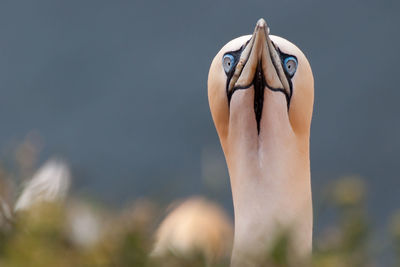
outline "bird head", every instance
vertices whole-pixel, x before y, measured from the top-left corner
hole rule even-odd
[[[308,140],[313,106],[314,84],[312,70],[306,57],[298,47],[281,37],[270,35],[268,26],[264,19],[260,19],[255,26],[254,33],[234,39],[226,44],[218,53],[213,60],[209,71],[208,82],[208,91],[209,103],[213,119],[224,150],[226,149],[228,136],[234,134],[245,135],[255,139],[268,135],[285,135],[289,134],[303,137]]]

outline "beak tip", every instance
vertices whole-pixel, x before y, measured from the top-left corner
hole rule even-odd
[[[267,25],[264,19],[262,18],[260,18],[257,22],[256,26],[258,27],[256,28],[266,28],[267,26]]]
[[[266,22],[263,18],[261,18],[257,21],[255,31],[264,30],[267,36],[268,34],[269,36],[270,30]]]

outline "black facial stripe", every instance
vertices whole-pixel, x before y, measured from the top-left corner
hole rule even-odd
[[[264,74],[262,77],[264,86],[268,88],[270,90],[276,92],[280,92],[284,94],[288,104],[288,109],[289,107],[291,95],[287,95],[289,94],[282,88],[276,88],[269,85],[265,79]],[[242,90],[247,89],[253,85],[254,85],[254,78],[253,80],[250,84],[242,86],[235,86],[228,95],[228,98],[230,104],[230,100],[233,94],[236,90]],[[289,81],[290,89],[292,92],[291,85],[291,81]],[[257,76],[257,73],[256,74]]]
[[[278,53],[279,53],[282,64],[284,63],[282,62],[284,62],[286,58],[291,57],[295,58],[297,62],[298,60],[296,56],[287,54],[283,52],[278,48],[277,49]],[[296,72],[292,75],[288,74],[285,68],[283,68],[288,79],[289,80],[294,76]]]
[[[250,40],[248,40],[239,50],[228,52],[223,55],[230,54],[235,58],[235,63],[231,70],[227,74],[227,80],[226,89],[228,101],[228,105],[230,106],[230,102],[233,94],[236,90],[243,90],[247,89],[253,85],[255,90],[254,103],[254,108],[257,124],[257,129],[259,134],[260,130],[260,125],[263,105],[264,95],[264,88],[266,87],[270,90],[276,92],[280,92],[284,94],[287,102],[287,109],[289,110],[291,99],[293,92],[293,88],[291,79],[295,74],[291,75],[287,72],[285,66],[283,66],[284,62],[287,57],[294,57],[297,62],[297,57],[293,55],[289,55],[284,53],[272,42],[273,46],[279,54],[282,66],[289,85],[289,93],[283,88],[275,88],[269,85],[266,80],[263,72],[261,68],[261,63],[259,62],[253,79],[251,83],[247,85],[233,87],[231,91],[228,90],[230,82],[232,77],[235,72],[237,64],[242,53],[244,48],[246,47]],[[276,64],[273,60],[274,67],[277,68]],[[246,65],[247,61],[243,64]]]
[[[223,55],[223,57],[227,54],[229,54],[233,56],[234,58],[234,64],[231,69],[226,75],[227,75],[227,88],[229,84],[232,77],[235,72],[236,67],[240,58],[241,53],[242,53],[243,48],[242,46],[239,50],[228,52]]]
[[[288,107],[289,109],[290,102],[293,92],[292,78],[293,78],[296,73],[295,71],[291,76],[288,72],[287,73],[285,66],[282,66],[285,74],[287,78],[289,84],[290,94],[288,99],[289,99],[288,103]],[[277,49],[277,50],[279,54],[281,59],[281,63],[283,64],[286,58],[289,57],[294,57],[298,63],[298,60],[296,56],[287,54],[283,52],[278,48]]]
[[[227,92],[228,101],[228,105],[230,104],[230,100],[233,93],[233,89],[232,92],[229,92],[229,85],[232,77],[235,72],[237,64],[238,64],[240,57],[244,49],[248,44],[250,42],[251,38],[250,38],[246,43],[241,46],[238,50],[227,52],[223,55],[223,57],[227,54],[229,54],[233,56],[235,60],[235,63],[231,70],[227,73],[226,94]],[[247,58],[245,63],[246,64],[248,59]]]

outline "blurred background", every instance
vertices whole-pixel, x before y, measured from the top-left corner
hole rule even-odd
[[[367,205],[373,225],[382,230],[400,203],[398,161],[400,151],[399,96],[397,65],[400,60],[399,46],[400,2],[395,0],[373,1],[318,1],[314,0],[296,1],[228,1],[214,0],[192,1],[70,1],[49,0],[45,1],[1,1],[0,6],[0,123],[0,151],[4,168],[13,169],[14,149],[22,143],[34,143],[38,167],[54,155],[63,158],[71,169],[72,194],[90,197],[111,207],[120,207],[139,198],[147,197],[165,203],[192,195],[203,195],[223,206],[232,215],[232,204],[228,173],[208,106],[206,85],[209,65],[214,56],[224,44],[233,38],[251,33],[257,20],[262,17],[266,19],[272,34],[282,36],[299,46],[307,56],[313,69],[315,80],[315,101],[311,141],[311,166],[314,204],[317,216],[324,189],[338,177],[359,175],[368,188]],[[315,221],[316,233],[330,219],[329,214]]]

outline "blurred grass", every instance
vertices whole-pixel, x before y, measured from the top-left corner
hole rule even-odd
[[[70,200],[65,203],[42,203],[16,215],[11,223],[12,227],[1,227],[0,236],[0,266],[155,266],[228,266],[229,256],[211,262],[207,260],[207,256],[201,251],[195,254],[187,255],[170,254],[161,258],[153,258],[149,257],[154,242],[153,234],[160,217],[160,209],[150,201],[140,201],[120,212],[103,212],[103,215],[97,218],[101,230],[94,242],[85,245],[72,238],[77,235],[71,233],[68,216],[73,216],[70,210],[79,205],[89,206],[76,200],[73,206]],[[324,267],[337,266],[379,266],[373,264],[370,255],[372,245],[370,237],[372,230],[369,226],[365,205],[365,186],[360,178],[351,177],[340,180],[331,187],[329,198],[330,208],[335,210],[335,220],[321,235],[316,237],[314,252],[311,265]],[[287,239],[284,235],[272,250],[270,254],[266,256],[265,266],[298,266],[288,261]],[[394,216],[391,232],[396,255],[400,255],[400,213]],[[83,228],[78,231],[84,231],[89,228]]]
[[[179,266],[211,266],[216,267],[229,266],[229,255],[217,258],[210,259],[202,248],[190,254],[170,253],[161,257],[150,257],[154,244],[154,235],[156,228],[164,214],[164,209],[150,200],[139,200],[128,207],[119,211],[111,211],[79,199],[69,198],[66,202],[39,203],[26,210],[10,216],[12,203],[12,191],[15,186],[10,185],[10,180],[16,176],[6,172],[3,167],[0,171],[0,242],[0,266],[10,267],[23,266],[129,266],[155,267],[160,266],[172,267]],[[375,244],[372,237],[374,233],[368,217],[365,201],[367,194],[367,186],[362,178],[353,176],[338,179],[331,185],[327,186],[325,208],[334,214],[334,218],[326,228],[314,238],[314,249],[311,261],[306,265],[322,267],[381,266],[374,262],[374,250],[381,244]],[[265,254],[264,266],[299,266],[298,262],[291,262],[288,256],[288,237],[283,234],[269,253]],[[400,211],[394,214],[387,239],[392,241],[393,254],[397,257],[394,266],[400,266]],[[32,174],[34,160],[29,158],[36,155],[35,149],[29,145],[25,153],[21,147],[17,153],[17,164],[22,166],[16,173],[21,175]]]

